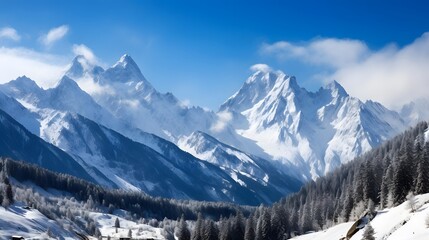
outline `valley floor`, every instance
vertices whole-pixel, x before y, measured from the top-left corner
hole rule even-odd
[[[375,231],[375,235],[374,236],[376,240],[425,240],[429,239],[429,229],[425,222],[429,217],[429,194],[415,196],[417,201],[416,206],[417,208],[415,212],[411,212],[407,201],[398,206],[393,208],[378,211],[377,216],[370,222]],[[320,232],[311,233],[293,238],[295,240],[311,240],[315,239],[322,240],[334,240],[339,239],[345,236],[347,232],[354,222],[349,222],[340,224]],[[362,240],[362,235],[364,230],[359,230],[350,240]]]

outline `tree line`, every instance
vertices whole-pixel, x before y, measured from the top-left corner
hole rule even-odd
[[[172,219],[178,219],[183,215],[189,220],[196,220],[198,212],[204,213],[207,216],[214,219],[220,219],[221,216],[235,215],[239,211],[249,214],[253,208],[249,206],[242,206],[221,202],[212,202],[185,200],[177,200],[158,197],[152,197],[142,192],[121,190],[119,189],[108,189],[90,182],[75,177],[70,175],[51,171],[25,162],[13,160],[9,158],[3,158],[0,162],[0,170],[3,175],[10,177],[22,182],[29,181],[45,189],[53,188],[70,193],[75,198],[80,201],[90,201],[97,205],[112,209],[123,209],[132,212],[138,218],[154,218],[160,220],[165,218]]]

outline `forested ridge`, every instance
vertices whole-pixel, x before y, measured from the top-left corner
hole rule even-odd
[[[277,208],[282,208],[287,214],[286,236],[296,232],[300,234],[310,231],[323,229],[338,223],[355,220],[369,209],[376,207],[380,209],[396,206],[405,201],[408,194],[421,194],[429,192],[429,145],[424,138],[428,126],[427,122],[421,122],[415,127],[408,130],[385,143],[381,146],[346,164],[329,174],[305,185],[299,192],[284,198],[270,208],[271,212],[276,212]]]
[[[121,190],[119,189],[108,189],[87,181],[66,174],[58,173],[24,162],[5,158],[0,161],[0,169],[2,174],[15,179],[21,182],[29,181],[45,189],[57,189],[69,193],[76,199],[80,201],[86,201],[91,198],[95,205],[130,211],[138,217],[154,218],[161,220],[165,217],[169,219],[177,219],[183,216],[187,219],[192,220],[196,220],[198,211],[214,219],[218,219],[222,216],[234,215],[239,211],[249,214],[251,207],[235,205],[230,203],[216,202],[203,202],[188,200],[176,200],[150,196],[141,192]]]
[[[428,126],[427,122],[421,122],[415,127],[408,130],[383,144],[383,145],[344,165],[323,177],[308,183],[298,192],[284,198],[270,207],[260,207],[248,218],[232,217],[219,222],[216,238],[206,238],[207,227],[199,227],[198,223],[193,229],[192,236],[197,236],[190,239],[218,239],[225,240],[236,239],[255,240],[268,239],[287,239],[293,236],[305,233],[309,231],[316,231],[327,228],[342,222],[356,220],[369,210],[377,208],[381,209],[396,206],[405,201],[408,194],[421,194],[429,192],[429,145],[426,141],[425,136]]]

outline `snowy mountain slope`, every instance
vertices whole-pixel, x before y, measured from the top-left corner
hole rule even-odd
[[[344,88],[335,81],[315,92],[309,92],[299,86],[295,78],[278,71],[257,71],[246,81],[240,90],[231,97],[220,107],[220,111],[232,112],[232,116],[237,116],[238,124],[234,123],[235,117],[231,123],[236,127],[236,131],[243,136],[256,142],[272,159],[279,160],[287,164],[291,164],[302,171],[305,176],[313,178],[323,175],[345,162],[378,145],[403,129],[405,125],[399,114],[384,107],[380,104],[371,101],[363,102],[348,95]],[[243,117],[247,124],[243,124]]]
[[[28,162],[33,163],[51,170],[63,173],[71,174],[71,175],[94,182],[94,179],[88,175],[86,171],[71,157],[66,153],[54,146],[44,141],[35,135],[31,133],[6,113],[0,109],[0,155],[4,157],[10,157]]]
[[[135,190],[140,189],[153,195],[183,198],[191,198],[197,194],[189,194],[190,185],[183,189],[175,189],[174,186],[165,185],[166,175],[162,176],[142,177],[136,180],[132,175],[128,174],[133,168],[123,162],[135,156],[119,156],[108,151],[116,148],[119,143],[106,138],[100,139],[99,126],[91,128],[87,126],[89,122],[94,126],[99,125],[72,113],[78,113],[93,119],[99,119],[98,122],[105,123],[108,127],[119,131],[131,139],[122,138],[128,143],[130,139],[146,145],[163,155],[163,159],[173,162],[175,166],[169,167],[181,173],[176,183],[188,178],[186,171],[179,170],[185,165],[189,165],[188,161],[195,162],[199,160],[184,152],[174,144],[156,136],[131,127],[119,119],[117,119],[92,100],[90,96],[79,88],[73,80],[64,76],[55,87],[47,90],[39,89],[39,96],[27,92],[24,86],[35,83],[27,78],[20,78],[3,85],[0,88],[18,98],[24,104],[30,108],[40,122],[40,137],[73,155],[99,183],[108,186]],[[284,180],[278,181],[277,186],[256,184],[249,184],[241,187],[238,181],[232,184],[240,186],[238,191],[242,194],[253,196],[242,203],[251,204],[258,204],[262,202],[271,202],[279,199],[286,194],[296,190],[302,184],[285,174],[280,175],[292,182],[287,184]],[[215,200],[222,199],[226,200],[239,199],[236,193],[222,186],[218,191],[223,191],[221,195],[228,193],[229,197],[217,197],[220,193],[203,199],[206,200]],[[214,175],[220,175],[218,183],[231,181],[230,174],[223,173],[224,169],[216,168]],[[150,173],[159,171],[165,172],[162,165],[154,164],[143,169]],[[148,149],[142,149],[140,155],[148,154]],[[272,174],[279,175],[275,169],[271,167]],[[105,176],[115,176],[107,182]],[[201,168],[194,173],[201,175]],[[111,167],[114,162],[120,166]],[[239,180],[234,175],[232,180]],[[224,180],[226,175],[229,180]],[[154,155],[153,151],[148,155]],[[118,160],[123,161],[120,165]],[[131,161],[135,163],[139,161]]]
[[[58,222],[52,220],[45,216],[35,209],[28,209],[24,208],[25,204],[21,203],[17,203],[7,209],[0,207],[0,240],[9,240],[12,236],[16,235],[21,236],[27,239],[29,238],[42,239],[54,239],[56,238],[51,238],[47,235],[48,229],[51,231],[52,235],[64,237],[61,239],[77,239],[75,234],[64,229],[60,226]]]
[[[6,94],[16,99],[31,110],[44,109],[52,109],[62,111],[66,111],[80,114],[97,122],[112,122],[110,125],[115,126],[116,122],[112,121],[113,116],[94,101],[90,95],[80,89],[76,82],[66,76],[62,77],[58,82],[55,87],[46,90],[41,88],[32,80],[24,76],[11,81],[0,86],[0,90]]]
[[[40,128],[40,124],[38,120],[37,121],[38,115],[36,114],[31,112],[15,99],[9,96],[8,96],[1,91],[0,92],[0,109],[1,109],[7,113],[16,120],[22,124],[32,133],[38,136]]]
[[[66,73],[69,77],[74,77],[83,89],[88,92],[92,92],[82,83],[87,80],[88,76],[93,78],[94,84],[97,84],[100,88],[109,90],[94,92],[91,95],[95,100],[112,114],[129,124],[146,132],[153,133],[169,140],[175,141],[180,135],[193,132],[195,128],[203,130],[210,129],[212,123],[216,118],[216,114],[198,107],[190,107],[186,106],[181,102],[171,93],[162,94],[155,90],[143,75],[137,65],[129,55],[123,55],[117,63],[103,71],[95,73],[89,73],[87,71],[82,74],[75,74],[73,69],[84,69],[88,67],[79,67],[81,61],[74,61],[70,68]],[[93,66],[89,69],[97,68],[97,66]]]
[[[0,207],[0,239],[10,240],[12,235],[22,236],[26,239],[82,239],[76,233],[78,233],[90,239],[98,239],[89,235],[89,226],[93,225],[100,230],[103,236],[118,237],[126,237],[130,228],[134,237],[143,238],[166,239],[162,235],[162,229],[153,227],[146,224],[137,223],[137,219],[134,218],[136,222],[130,221],[131,213],[125,210],[117,209],[108,214],[106,207],[94,208],[88,207],[88,201],[80,199],[76,199],[71,193],[57,189],[49,188],[43,188],[30,181],[26,181],[20,182],[13,178],[11,178],[16,202],[7,208]],[[121,226],[115,234],[114,222],[117,217],[120,222]]]
[[[156,90],[143,75],[134,60],[128,55],[123,55],[117,63],[105,70],[95,65],[90,65],[89,60],[82,60],[80,55],[74,60],[66,74],[68,77],[73,77],[82,89],[91,94],[95,101],[126,125],[144,132],[151,133],[168,140],[177,143],[181,137],[187,136],[196,131],[202,131],[216,137],[229,144],[244,150],[253,149],[256,153],[256,148],[260,156],[265,156],[264,152],[252,141],[244,138],[236,133],[232,127],[224,123],[224,116],[200,107],[188,106],[179,101],[172,93],[161,93]],[[140,141],[135,135],[129,134],[127,129],[121,128],[113,128],[110,123],[102,122],[101,123],[114,129],[135,140]],[[81,72],[75,73],[74,69],[85,69]],[[95,74],[93,69],[99,69]],[[94,92],[94,88],[100,89]],[[81,114],[87,117],[91,117]]]
[[[427,239],[429,235],[429,229],[426,224],[426,220],[429,216],[429,194],[425,194],[416,196],[417,202],[417,212],[411,213],[407,201],[396,207],[379,211],[375,218],[370,222],[375,231],[375,235],[374,236],[376,240],[402,240],[406,239],[421,240]],[[340,224],[323,231],[304,235],[293,238],[291,239],[302,240],[313,239],[324,240],[341,239],[339,238],[344,237],[349,229],[353,224],[353,222]],[[358,240],[362,239],[363,230],[359,230],[350,240]]]
[[[58,147],[79,158],[87,164],[94,167],[110,178],[119,187],[133,190],[140,189],[149,194],[156,196],[184,199],[227,201],[245,204],[258,204],[263,201],[252,189],[241,186],[232,179],[221,169],[209,163],[204,162],[184,152],[174,158],[167,158],[150,148],[140,143],[131,140],[115,132],[77,114],[66,113],[57,116],[50,122],[46,129],[50,129],[46,134],[47,138],[57,143]],[[192,174],[189,174],[189,169],[192,169]]]
[[[250,188],[256,193],[262,196],[266,202],[271,203],[292,192],[297,191],[302,184],[295,178],[285,174],[268,161],[252,155],[243,152],[237,149],[222,143],[206,133],[200,132],[195,132],[189,136],[179,141],[178,146],[195,156],[199,158],[207,161],[222,168],[237,182],[243,186]]]

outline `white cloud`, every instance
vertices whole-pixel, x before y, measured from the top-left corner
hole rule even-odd
[[[80,88],[91,95],[107,94],[111,95],[115,95],[115,91],[114,88],[110,87],[109,85],[105,85],[103,86],[96,82],[94,82],[93,78],[89,77],[90,76],[85,76],[85,77],[78,79],[73,79],[76,81]],[[131,107],[134,104],[135,107],[136,102],[129,101],[128,103]]]
[[[369,50],[365,43],[359,40],[343,39],[328,38],[326,39],[317,39],[305,44],[295,44],[284,41],[277,42],[273,44],[264,44],[262,47],[262,52],[276,55],[279,59],[298,58],[305,62],[320,65],[324,65],[332,67],[341,67],[358,61],[368,55]]]
[[[364,100],[370,99],[380,102],[390,108],[397,109],[403,105],[418,98],[429,98],[429,33],[425,33],[413,42],[403,47],[399,48],[391,44],[379,50],[370,50],[362,41],[346,39],[337,39],[333,38],[325,39],[317,39],[305,44],[294,44],[286,42],[279,42],[272,44],[266,44],[262,46],[262,52],[273,55],[282,59],[296,59],[314,65],[325,67],[329,73],[325,77],[324,81],[328,81],[336,80],[341,83],[350,94]]]
[[[45,88],[53,86],[60,78],[65,69],[67,60],[62,57],[39,52],[24,48],[12,48],[0,47],[0,83],[5,83],[18,77],[24,75],[36,81],[41,86]]]
[[[250,70],[254,72],[259,71],[264,72],[268,72],[272,71],[271,67],[270,67],[266,64],[256,64],[252,66],[251,65]]]
[[[73,47],[73,53],[76,55],[81,55],[85,57],[90,63],[94,64],[98,62],[96,57],[92,50],[83,44],[74,44]]]
[[[61,39],[68,33],[69,29],[70,28],[66,25],[61,25],[61,26],[51,29],[47,34],[43,35],[40,39],[42,43],[43,44],[48,47],[52,46],[55,42]]]
[[[1,29],[0,30],[0,38],[6,38],[10,39],[14,41],[18,41],[22,38],[20,36],[14,28],[9,27],[5,27]]]
[[[218,117],[217,121],[211,126],[210,130],[217,133],[221,132],[226,128],[228,124],[232,119],[233,118],[232,113],[231,113],[227,111],[225,111],[217,113],[217,117]]]

